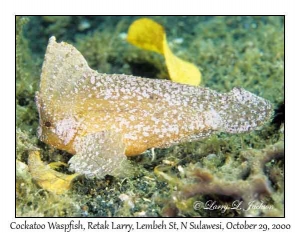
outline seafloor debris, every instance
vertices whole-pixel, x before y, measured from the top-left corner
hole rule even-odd
[[[127,40],[132,44],[143,49],[150,50],[161,54],[165,57],[166,65],[168,69],[169,75],[171,80],[175,82],[197,86],[201,83],[201,74],[198,68],[193,64],[183,60],[174,55],[168,45],[167,40],[166,34],[164,28],[159,24],[152,20],[148,18],[142,18],[133,22],[129,28]]]
[[[44,189],[57,194],[61,194],[69,190],[72,182],[74,178],[78,176],[78,174],[68,175],[58,172],[52,169],[51,169],[49,165],[45,165],[41,160],[39,151],[32,151],[29,153],[28,162],[28,166],[30,173],[33,178],[37,183],[40,186]]]
[[[66,43],[56,43],[55,38],[51,36],[46,54],[41,77],[40,90],[36,95],[36,101],[40,117],[38,133],[39,139],[57,148],[76,154],[69,162],[71,170],[74,170],[89,177],[102,177],[107,174],[118,175],[126,175],[130,170],[130,164],[125,155],[130,156],[139,154],[152,147],[163,148],[182,142],[198,140],[218,132],[238,133],[253,130],[264,124],[272,114],[272,107],[270,102],[240,88],[235,88],[229,93],[221,94],[207,88],[197,87],[175,83],[167,80],[155,80],[125,75],[114,75],[100,74],[89,68],[83,56],[72,46]]]
[[[283,216],[284,195],[283,180],[283,171],[274,165],[266,175],[266,168],[268,163],[273,163],[278,160],[283,159],[284,155],[284,142],[280,141],[272,145],[268,146],[261,150],[253,149],[245,150],[240,153],[240,158],[243,162],[237,167],[237,161],[233,161],[232,159],[228,159],[223,166],[219,167],[212,171],[205,168],[199,164],[190,164],[184,170],[185,174],[185,178],[178,178],[167,173],[166,168],[163,170],[159,167],[154,170],[156,174],[176,187],[177,191],[173,193],[173,198],[174,202],[167,207],[164,214],[168,214],[172,208],[174,214],[188,208],[193,209],[193,206],[182,205],[182,203],[189,203],[188,199],[205,195],[209,195],[216,199],[216,195],[229,197],[233,200],[238,200],[242,201],[241,215],[246,216]],[[261,206],[261,208],[250,208],[249,202],[253,206]],[[229,207],[233,207],[231,202]],[[207,162],[204,159],[204,164]]]

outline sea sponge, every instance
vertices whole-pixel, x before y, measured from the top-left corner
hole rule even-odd
[[[283,159],[284,155],[284,142],[280,141],[261,150],[253,149],[245,150],[240,153],[240,158],[243,163],[228,159],[222,167],[217,167],[213,170],[209,170],[199,163],[195,164],[190,164],[183,169],[184,177],[180,179],[173,175],[169,175],[165,166],[163,170],[159,167],[155,168],[155,173],[173,186],[176,186],[176,190],[173,194],[173,201],[166,206],[164,214],[168,215],[170,208],[175,213],[190,211],[194,209],[193,204],[197,203],[197,200],[203,200],[203,197],[208,195],[218,202],[219,198],[225,196],[229,199],[241,201],[243,210],[241,211],[239,216],[270,216],[274,217],[283,216],[283,205],[284,201],[283,194],[283,173],[279,167],[270,165],[272,169],[266,169],[268,163]],[[253,206],[262,204],[271,208],[254,209],[250,208],[251,202]],[[238,162],[240,163],[239,168],[236,168]],[[229,170],[233,172],[229,175]],[[181,203],[190,203],[184,205]]]

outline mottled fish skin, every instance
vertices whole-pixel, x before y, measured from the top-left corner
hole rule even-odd
[[[72,46],[64,42],[56,43],[55,37],[51,37],[47,48],[41,76],[40,91],[35,95],[40,118],[40,126],[37,134],[41,140],[57,148],[68,151],[73,154],[77,153],[75,144],[84,137],[102,132],[114,132],[114,135],[121,135],[122,141],[124,145],[125,155],[130,156],[139,154],[150,148],[163,148],[182,142],[198,140],[217,132],[239,133],[249,131],[257,128],[269,120],[273,112],[270,102],[251,93],[241,88],[235,88],[228,93],[223,94],[203,87],[198,87],[180,84],[165,80],[154,80],[127,75],[111,74],[101,74],[89,68],[87,63],[81,54]]]

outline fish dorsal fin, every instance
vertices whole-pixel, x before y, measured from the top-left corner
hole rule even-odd
[[[42,70],[40,88],[40,94],[43,95],[43,100],[45,101],[49,100],[51,104],[53,99],[58,100],[70,99],[75,94],[76,87],[80,82],[80,81],[94,72],[96,72],[90,69],[85,59],[77,49],[71,45],[64,42],[58,43],[57,44],[56,39],[53,35],[49,40],[45,57]]]

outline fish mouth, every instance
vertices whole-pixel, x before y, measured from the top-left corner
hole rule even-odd
[[[37,136],[39,140],[42,140],[42,127],[38,126],[37,132]]]

